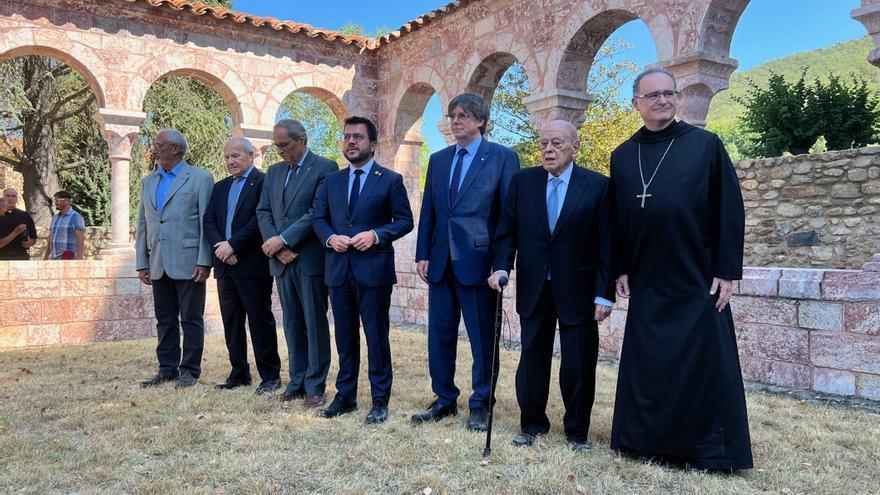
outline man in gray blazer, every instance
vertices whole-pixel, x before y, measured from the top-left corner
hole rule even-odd
[[[328,290],[324,283],[324,251],[312,228],[311,210],[318,187],[327,175],[338,170],[337,163],[312,153],[308,148],[306,132],[303,126],[295,120],[286,119],[278,122],[273,128],[273,142],[284,161],[272,165],[268,169],[257,211],[260,230],[264,240],[263,251],[270,260],[270,272],[275,278],[282,306],[284,332],[288,348],[290,381],[280,399],[286,401],[303,398],[305,407],[318,407],[325,403],[325,385],[330,363],[329,327],[327,318],[328,302]]]
[[[213,177],[208,171],[191,166],[183,159],[187,146],[184,136],[175,129],[162,129],[152,142],[152,153],[158,166],[156,170],[144,178],[142,182],[136,238],[136,266],[141,283],[152,286],[157,327],[159,371],[154,377],[140,383],[144,387],[155,386],[168,381],[176,381],[176,387],[189,387],[195,384],[200,374],[204,335],[204,312],[207,280],[213,260],[211,248],[204,234],[203,217],[209,202],[213,186]],[[180,340],[181,328],[183,333],[183,347],[181,353]]]

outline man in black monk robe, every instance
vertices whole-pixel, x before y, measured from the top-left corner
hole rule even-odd
[[[713,134],[675,119],[679,98],[673,74],[661,69],[650,69],[637,77],[633,89],[633,103],[646,124],[612,153],[610,187],[612,198],[618,296],[630,299],[620,364],[611,442],[612,450],[706,470],[735,470],[753,467],[744,392],[731,312],[728,303],[732,293],[732,281],[741,279],[744,229],[744,209],[737,176],[720,139]]]

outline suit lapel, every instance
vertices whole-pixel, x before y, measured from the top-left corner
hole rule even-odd
[[[570,216],[575,207],[576,202],[582,198],[585,192],[584,189],[586,182],[583,178],[582,171],[574,164],[572,164],[573,169],[567,189],[566,195],[553,233],[551,238],[555,237],[558,232],[560,232],[565,222]]]
[[[466,193],[468,189],[473,183],[476,177],[485,164],[489,156],[488,143],[484,137],[473,159],[470,164],[468,171],[462,182],[457,195],[451,207],[454,208]]]
[[[354,211],[352,212],[351,219],[356,218],[358,213],[362,210],[365,200],[369,197],[382,175],[382,169],[375,161],[370,172],[365,179],[364,184],[360,192],[358,201]]]
[[[258,176],[258,172],[255,167],[248,176],[242,189],[240,193],[234,210],[233,217],[234,219],[236,217],[242,204],[245,197],[254,189],[254,185],[255,181]],[[227,195],[228,197],[229,187],[230,189],[234,181],[230,181],[229,186],[227,189]]]
[[[547,181],[547,172],[537,174],[542,180],[529,181],[532,188],[531,194],[534,205],[534,210],[540,224],[544,232],[547,236],[551,236],[549,225],[549,220],[548,216],[546,195]]]
[[[157,168],[150,176],[148,176],[146,185],[145,189],[145,193],[150,204],[155,211],[158,211],[158,206],[156,200],[156,195],[159,183],[161,179],[161,175]]]
[[[294,201],[302,183],[307,179],[314,166],[314,157],[310,150],[307,150],[301,168],[296,175],[290,177],[289,181],[294,181],[292,185],[290,186],[292,189],[288,195],[289,204],[284,205],[284,211],[286,211]],[[282,198],[283,196],[283,180],[282,182]]]
[[[184,166],[178,175],[172,183],[167,193],[163,207],[168,204],[173,195],[183,186],[188,179],[190,174],[190,167],[188,164],[184,164]]]

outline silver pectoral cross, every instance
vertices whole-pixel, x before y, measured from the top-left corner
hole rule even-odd
[[[641,198],[641,208],[645,208],[645,202],[646,198],[649,198],[653,196],[651,194],[647,194],[647,188],[643,186],[643,193],[639,195],[636,195],[637,199]]]

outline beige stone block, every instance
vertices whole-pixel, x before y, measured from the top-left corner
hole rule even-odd
[[[845,329],[850,332],[859,333],[876,336],[880,336],[880,304],[876,304],[872,302],[866,303],[848,303],[845,307]]]
[[[815,368],[813,372],[813,389],[820,392],[838,395],[849,396],[855,395],[856,391],[856,378],[855,374],[846,371],[822,368]]]
[[[867,170],[863,169],[852,169],[847,172],[847,180],[855,182],[860,182],[864,181],[868,179],[868,174]]]
[[[33,325],[27,328],[27,346],[30,347],[38,346],[55,345],[60,343],[60,325],[54,324],[56,325]]]
[[[865,194],[872,195],[876,195],[880,194],[880,181],[875,180],[862,184],[861,188],[861,192]]]
[[[10,300],[0,300],[0,327],[36,324],[40,322],[41,304],[41,300],[25,299],[14,299]]]
[[[798,311],[798,318],[799,326],[803,328],[821,330],[843,330],[843,303],[815,301],[800,301]]]
[[[87,297],[83,297],[71,298],[68,297],[64,298],[49,298],[42,300],[41,321],[43,324],[50,323],[73,322],[92,321],[101,320],[104,315],[103,306],[105,302],[105,298]]]
[[[831,196],[835,198],[843,198],[843,199],[860,197],[862,193],[857,184],[847,183],[842,184],[836,184],[832,186]],[[865,190],[871,183],[862,184],[862,190]],[[880,187],[880,183],[878,183],[878,187]],[[877,192],[880,192],[879,188]]]
[[[757,189],[759,183],[755,180],[746,180],[741,182],[741,186],[743,190],[749,191]]]
[[[880,337],[856,334],[845,332],[811,332],[810,339],[810,360],[814,366],[866,373],[880,374],[880,360],[876,358],[880,353]]]
[[[803,215],[804,211],[802,207],[789,203],[783,203],[777,207],[776,212],[780,215],[784,217],[791,218],[798,217]]]
[[[734,320],[739,323],[762,323],[781,326],[795,327],[797,323],[797,305],[795,301],[765,297],[734,296],[730,302],[733,312]]]
[[[857,396],[877,401],[880,401],[880,375],[874,374],[858,374],[857,379]]]
[[[793,363],[809,364],[809,335],[807,331],[798,328],[754,323],[746,323],[738,326],[736,333],[738,350],[741,356],[753,357]]]
[[[0,326],[0,350],[20,349],[26,347],[27,343],[27,331],[30,326]]]
[[[72,323],[64,323],[60,325],[60,344],[76,344],[90,342],[94,341],[96,322],[74,322]]]

